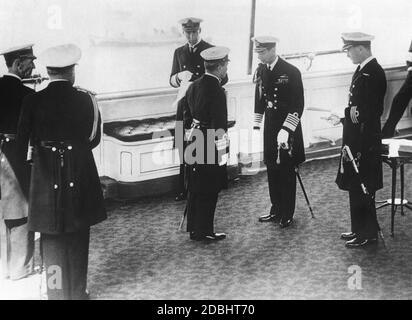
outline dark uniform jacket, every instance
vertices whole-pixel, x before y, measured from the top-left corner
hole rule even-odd
[[[256,82],[255,95],[255,123],[261,122],[263,114],[265,115],[264,128],[264,160],[267,165],[272,165],[276,164],[278,150],[277,143],[277,138],[279,131],[283,128],[289,132],[289,139],[292,146],[291,160],[296,164],[302,163],[305,159],[304,146],[300,119],[302,115],[304,107],[304,94],[302,80],[300,71],[294,66],[284,60],[279,58],[272,70],[269,70],[265,64],[260,64],[255,74],[254,81]]]
[[[200,78],[205,72],[204,61],[200,54],[204,50],[215,46],[203,40],[201,40],[195,47],[194,52],[190,52],[189,45],[188,43],[176,49],[174,53],[171,75],[169,82],[171,86],[176,87],[176,83],[180,87],[180,82],[177,78],[178,73],[186,70],[192,72],[192,76],[190,80],[192,82]],[[183,121],[183,111],[179,103],[176,112],[176,121]],[[222,86],[228,82],[228,75],[222,81]],[[175,77],[173,81],[171,80]],[[175,143],[176,146],[176,140]]]
[[[369,192],[373,192],[382,188],[383,184],[382,179],[381,142],[381,124],[380,120],[384,106],[384,99],[387,85],[384,71],[378,63],[376,59],[371,59],[359,72],[355,72],[350,87],[349,100],[348,107],[345,108],[345,117],[343,121],[343,137],[342,146],[348,145],[353,155],[359,164],[360,175]],[[353,186],[359,183],[359,178],[356,177],[351,163],[345,161],[341,156],[338,174],[336,181],[340,189],[348,190]]]
[[[59,234],[79,231],[106,219],[106,213],[98,174],[91,150],[99,144],[101,136],[101,121],[97,106],[92,96],[85,92],[75,88],[67,81],[58,81],[49,83],[47,88],[35,94],[29,96],[24,100],[22,113],[18,129],[18,142],[20,147],[25,147],[29,139],[34,146],[32,174],[30,189],[29,216],[29,230],[50,234]]]
[[[196,46],[193,53],[190,52],[188,43],[176,49],[174,53],[171,73],[171,77],[182,71],[189,71],[193,73],[192,77],[189,81],[193,81],[201,77],[205,73],[204,60],[199,54],[204,50],[214,46],[203,40],[201,40]],[[170,83],[173,87],[174,86],[171,81]],[[178,80],[177,79],[177,83],[180,84]]]
[[[201,123],[201,129],[204,139],[203,150],[204,154],[203,163],[196,163],[190,166],[189,173],[189,191],[199,193],[217,193],[223,188],[227,188],[227,173],[226,164],[218,165],[222,154],[227,153],[227,147],[224,147],[223,153],[219,146],[227,140],[227,132],[228,128],[227,123],[227,105],[225,92],[217,79],[209,75],[204,75],[193,83],[188,89],[185,96],[181,101],[183,109],[185,127],[189,128],[194,119]],[[214,147],[208,149],[207,129],[214,129],[219,135],[210,143],[215,143]],[[187,153],[192,150],[190,146],[186,150]],[[208,150],[212,150],[213,155],[208,154]],[[214,159],[213,163],[208,162],[208,159]],[[194,143],[201,148],[201,145],[195,142]]]
[[[382,130],[383,138],[388,138],[394,136],[395,129],[405,110],[409,103],[412,98],[412,69],[408,71],[405,81],[393,99],[392,105],[390,111],[389,117]]]
[[[17,126],[23,98],[35,91],[27,87],[16,77],[5,75],[0,80],[0,144],[2,144],[0,155],[1,160],[0,163],[0,219],[18,219],[27,217],[28,211],[28,201],[27,203],[30,175],[30,166],[22,159],[22,155],[19,155],[16,140],[12,139],[5,139],[8,134],[16,135],[17,131]]]

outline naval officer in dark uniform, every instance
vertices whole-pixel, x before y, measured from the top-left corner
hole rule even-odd
[[[255,119],[254,129],[259,129],[264,115],[264,159],[267,169],[271,208],[269,214],[259,217],[260,222],[273,221],[279,223],[282,228],[290,226],[293,222],[293,217],[295,209],[296,189],[296,175],[295,168],[305,160],[304,148],[301,124],[300,120],[304,109],[304,94],[301,74],[298,69],[281,58],[276,53],[277,38],[269,36],[253,37],[258,57],[261,61],[255,73],[254,79],[256,83],[255,96]]]
[[[73,87],[75,79],[75,65],[80,58],[81,52],[77,46],[70,44],[49,48],[38,58],[46,67],[51,80],[45,89],[25,98],[19,123],[17,141],[21,148],[27,147],[29,139],[34,148],[32,159],[32,175],[30,187],[29,216],[28,222],[30,230],[41,233],[41,250],[47,278],[47,293],[49,299],[87,299],[87,276],[90,227],[106,219],[106,214],[100,182],[92,151],[100,143],[101,133],[101,119],[95,98],[90,92]]]
[[[412,97],[412,42],[411,42],[406,63],[407,67],[407,75],[405,80],[403,84],[397,93],[394,97],[392,103],[389,116],[382,130],[383,138],[389,138],[395,136],[395,130],[396,126],[401,118]]]
[[[202,51],[211,47],[213,47],[213,45],[201,39],[200,36],[201,30],[200,25],[202,19],[191,17],[180,20],[178,23],[182,25],[183,33],[187,40],[186,44],[176,49],[174,53],[171,74],[169,82],[172,87],[177,88],[184,84],[186,85],[190,82],[192,82],[201,77],[205,72],[204,61],[201,55]],[[182,160],[181,159],[178,185],[178,193],[175,200],[177,201],[185,199],[187,191],[185,190],[184,165]],[[176,121],[182,121],[183,119],[182,111],[178,106],[176,114]],[[179,149],[180,158],[183,159],[184,145]],[[228,80],[227,75],[221,84],[226,84]],[[178,134],[179,130],[175,130],[175,134]]]
[[[375,192],[383,187],[382,174],[381,145],[381,124],[380,120],[384,106],[384,98],[387,86],[385,72],[373,56],[371,50],[371,42],[374,36],[359,32],[343,33],[342,38],[344,44],[343,49],[354,64],[358,65],[350,85],[348,106],[344,109],[344,118],[330,115],[336,125],[341,121],[343,125],[343,131],[342,146],[348,146],[356,162],[360,175],[356,174],[352,164],[348,159],[348,155],[343,151],[340,160],[336,182],[339,188],[349,192],[351,224],[351,232],[342,233],[340,238],[347,240],[346,246],[352,248],[365,246],[376,242],[379,229],[376,215],[375,202]],[[361,186],[362,181],[370,195],[366,195]]]
[[[33,53],[32,44],[15,47],[1,52],[5,59],[8,72],[0,80],[0,200],[0,243],[1,261],[3,273],[1,277],[15,280],[26,277],[33,272],[34,233],[28,231],[27,221],[28,211],[28,192],[30,176],[30,167],[18,153],[16,141],[17,126],[23,98],[35,91],[23,85],[22,79],[30,77],[35,66],[33,62],[36,58]]]
[[[214,47],[205,50],[201,53],[204,63],[206,72],[202,77],[193,82],[180,102],[183,111],[185,127],[190,128],[188,136],[189,144],[185,151],[185,161],[188,166],[187,230],[192,240],[222,240],[227,236],[223,233],[214,233],[214,215],[219,192],[227,186],[227,176],[226,165],[228,158],[228,148],[229,142],[227,132],[227,105],[225,92],[221,85],[227,74],[228,57],[229,49],[224,47]]]

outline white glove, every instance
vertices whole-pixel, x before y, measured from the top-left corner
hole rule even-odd
[[[325,119],[329,122],[334,126],[336,126],[340,124],[341,123],[341,119],[342,117],[338,114],[334,112],[331,112]]]
[[[226,153],[222,155],[220,160],[219,162],[219,166],[223,166],[223,165],[227,164],[228,160],[228,154]]]
[[[179,72],[177,76],[178,76],[179,80],[182,82],[186,82],[190,81],[191,77],[192,77],[193,73],[187,70],[184,71],[180,72]]]
[[[278,134],[277,139],[278,146],[280,146],[284,149],[288,149],[288,143],[289,133],[285,129],[281,129]]]

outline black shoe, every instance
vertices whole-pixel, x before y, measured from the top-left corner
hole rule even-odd
[[[195,232],[190,232],[190,238],[191,240],[195,240],[197,241],[201,240],[201,236],[200,238]]]
[[[377,238],[361,239],[363,238],[355,238],[351,240],[346,242],[345,245],[346,247],[350,248],[354,248],[363,247],[371,244],[375,244],[377,242]]]
[[[347,240],[351,240],[355,238],[356,238],[356,234],[352,232],[346,232],[341,234],[341,239],[345,240],[349,241]]]
[[[279,221],[281,222],[279,224],[281,228],[285,228],[291,226],[293,223],[293,218],[286,220]]]
[[[268,214],[267,215],[263,215],[259,217],[258,221],[261,222],[268,222],[274,220],[275,216],[276,215]]]
[[[214,234],[207,235],[203,237],[203,240],[214,241],[222,240],[226,238],[226,234],[224,233],[212,233]]]
[[[175,197],[175,201],[181,201],[186,199],[186,195],[184,193],[180,193]]]
[[[90,294],[88,290],[89,289],[86,289],[83,295],[81,300],[90,300]]]

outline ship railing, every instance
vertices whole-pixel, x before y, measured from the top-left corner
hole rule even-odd
[[[281,55],[281,57],[287,60],[297,59],[301,59],[303,58],[308,60],[309,62],[307,66],[307,71],[311,68],[313,60],[314,60],[316,56],[339,54],[343,53],[345,52],[340,49],[337,49],[333,50],[313,51],[308,52],[304,52],[292,53]]]

